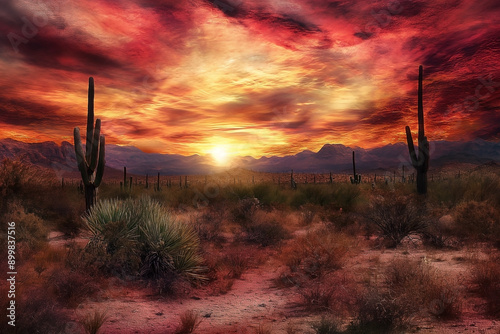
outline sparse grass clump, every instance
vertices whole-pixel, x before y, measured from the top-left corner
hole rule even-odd
[[[425,261],[412,260],[403,258],[393,261],[387,268],[385,274],[387,287],[392,295],[401,301],[402,306],[408,314],[416,313],[424,311],[438,318],[447,319],[455,319],[460,316],[461,304],[460,291],[452,287],[457,283],[452,279],[446,278]]]
[[[330,317],[322,316],[320,320],[321,321],[316,322],[312,324],[312,328],[316,334],[340,334],[343,332],[340,330],[341,326],[341,322],[337,319]]]
[[[299,293],[302,298],[302,304],[308,311],[313,312],[322,312],[330,310],[331,305],[334,294],[337,287],[335,286],[330,286],[325,284],[321,284],[321,282],[315,282],[303,287],[299,288]]]
[[[356,318],[347,329],[347,333],[361,333],[365,334],[372,333],[390,333],[407,329],[410,323],[410,316],[406,311],[405,305],[401,305],[398,299],[393,297],[389,292],[383,291],[374,287],[370,287],[366,292],[359,296],[358,305],[358,313]]]
[[[349,237],[340,233],[334,233],[325,229],[320,229],[296,238],[283,247],[281,256],[283,261],[288,267],[292,273],[297,272],[303,273],[312,278],[318,278],[327,273],[340,269],[343,265],[346,256],[349,250],[353,245],[353,240]]]
[[[79,321],[82,326],[87,334],[98,334],[103,324],[107,321],[108,317],[106,313],[107,312],[102,312],[94,309],[94,313],[90,313],[85,316]]]
[[[486,301],[485,306],[485,313],[491,316],[498,318],[500,317],[500,257],[497,253],[496,255],[491,255],[485,260],[480,260],[474,264],[472,274],[472,291],[476,292]]]
[[[194,332],[201,322],[202,321],[199,316],[199,315],[196,311],[192,310],[187,310],[180,316],[180,320],[181,322],[177,329],[175,330],[175,334],[189,334]]]
[[[272,334],[272,330],[266,325],[259,324],[258,328],[255,330],[255,334]]]
[[[257,244],[264,247],[268,246],[272,246],[277,244],[288,237],[288,231],[277,221],[273,219],[269,220],[263,219],[265,220],[255,221],[251,224],[245,227],[245,240],[248,242]]]
[[[224,208],[220,205],[210,206],[199,216],[194,218],[194,223],[193,225],[200,239],[200,240],[212,242],[223,242],[225,238],[221,235],[223,222],[226,216],[226,212]]]

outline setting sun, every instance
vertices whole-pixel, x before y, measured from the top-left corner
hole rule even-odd
[[[227,164],[228,160],[228,153],[226,147],[220,146],[215,146],[210,152],[214,160],[214,162],[218,165],[223,165]]]

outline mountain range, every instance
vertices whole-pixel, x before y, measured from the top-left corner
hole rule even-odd
[[[340,144],[326,144],[317,152],[306,150],[294,155],[280,157],[276,156],[256,158],[246,156],[233,158],[230,165],[223,168],[244,168],[250,170],[264,172],[286,172],[292,169],[297,172],[326,172],[343,173],[352,171],[352,152],[355,151],[357,172],[364,173],[397,168],[403,165],[411,167],[407,146],[404,142],[371,149],[365,149],[358,147],[351,148]],[[181,175],[208,174],[221,171],[222,167],[217,167],[210,156],[145,153],[136,147],[113,145],[107,144],[106,149],[106,159],[107,173],[116,173],[126,165],[128,172],[139,175],[160,173],[164,175]],[[35,165],[53,169],[58,174],[70,175],[77,172],[75,155],[73,145],[66,141],[59,145],[53,142],[27,143],[10,139],[1,139],[0,144],[0,158],[10,158],[19,157]],[[491,162],[500,162],[500,142],[491,142],[477,139],[467,142],[436,141],[430,143],[431,168],[437,168],[457,163],[480,164]]]

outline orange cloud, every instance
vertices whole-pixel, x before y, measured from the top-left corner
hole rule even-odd
[[[450,3],[395,1],[390,3],[367,1],[323,1],[317,0],[278,2],[267,0],[247,2],[228,0],[217,7],[213,1],[170,1],[130,0],[118,2],[67,1],[63,3],[46,0],[33,5],[24,1],[9,1],[2,7],[0,29],[5,38],[0,41],[2,75],[0,79],[0,127],[2,136],[30,142],[46,140],[71,141],[72,127],[85,125],[87,79],[93,75],[96,83],[96,115],[101,118],[108,143],[136,146],[148,152],[190,154],[208,154],[223,145],[228,154],[253,156],[294,154],[305,149],[317,151],[327,142],[369,148],[405,140],[404,125],[416,126],[416,81],[418,64],[424,64],[424,100],[429,140],[485,139],[499,141],[500,101],[499,21],[500,7],[496,1],[476,2],[466,0]]]

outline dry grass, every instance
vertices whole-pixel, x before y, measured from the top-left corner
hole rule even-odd
[[[283,240],[289,237],[288,231],[278,221],[274,220],[256,220],[251,224],[246,226],[244,230],[245,230],[244,240],[250,243],[254,243],[264,247],[277,245]]]
[[[312,328],[316,334],[339,334],[343,332],[340,329],[341,325],[341,321],[338,319],[332,317],[322,316],[320,320],[319,321],[312,324]]]
[[[260,323],[258,327],[255,331],[255,334],[272,334],[272,331],[270,327],[266,325],[261,324]]]
[[[354,276],[348,275],[344,272],[336,272],[321,279],[307,280],[302,280],[296,284],[298,293],[301,297],[300,304],[306,312],[325,312],[339,316],[349,316],[354,310],[357,298],[361,290]]]
[[[460,317],[461,309],[461,301],[460,292],[456,289],[451,287],[458,285],[456,281],[441,274],[429,264],[425,261],[413,260],[403,258],[394,260],[387,268],[385,274],[385,282],[391,295],[398,299],[401,306],[405,308],[405,313],[410,314],[415,314],[424,312],[429,313],[438,318],[449,319],[456,319]]]
[[[227,215],[226,210],[220,205],[215,206],[209,206],[201,215],[194,217],[193,222],[194,220],[193,227],[202,241],[216,242],[220,243],[226,241],[222,235],[223,227],[223,222]]]
[[[15,327],[16,333],[59,333],[63,330],[65,325],[69,320],[68,316],[63,310],[61,306],[57,301],[53,294],[44,287],[26,287],[18,286],[16,290],[16,316]],[[7,289],[0,289],[0,304],[5,311],[8,308]],[[0,323],[0,333],[12,333],[12,326],[8,325],[6,319]]]
[[[395,298],[388,292],[372,286],[368,288],[365,292],[358,296],[358,312],[355,320],[350,325],[348,329],[348,333],[390,333],[396,331],[403,331],[410,327],[411,319],[411,314],[408,314],[404,304],[401,304],[399,300]]]
[[[49,288],[61,304],[73,308],[78,306],[82,302],[96,293],[100,290],[99,283],[95,281],[95,277],[91,276],[87,273],[80,271],[73,271],[63,267],[53,269],[47,280]]]
[[[248,270],[252,266],[258,264],[262,256],[259,253],[254,247],[244,246],[246,247],[238,247],[227,245],[224,252],[216,250],[212,250],[208,252],[204,256],[206,260],[206,264],[209,269],[208,275],[211,282],[209,285],[212,295],[217,295],[224,294],[230,291],[233,285],[235,279],[240,279],[244,272]]]
[[[308,312],[320,312],[329,311],[332,304],[332,300],[335,293],[337,287],[319,283],[320,282],[315,282],[309,286],[300,288],[298,291],[302,298],[302,304]]]
[[[197,312],[193,310],[186,310],[180,317],[180,324],[175,331],[175,334],[188,334],[193,333],[200,324],[202,320]]]
[[[454,220],[453,233],[465,240],[476,241],[484,241],[488,240],[496,242],[500,240],[500,210],[487,202],[468,201],[462,203],[457,206],[454,212]]]
[[[490,255],[488,259],[484,260],[479,260],[473,265],[472,278],[472,284],[473,282],[472,290],[480,295],[485,301],[485,313],[491,316],[498,318],[500,317],[500,257],[497,253],[496,255]]]
[[[108,317],[105,312],[97,311],[99,310],[94,310],[94,312],[86,315],[79,320],[80,324],[84,327],[85,333],[90,334],[98,334],[103,324],[107,321]]]
[[[300,236],[293,240],[283,247],[281,255],[282,260],[288,267],[292,273],[297,272],[305,273],[311,278],[319,278],[328,273],[342,268],[345,258],[349,251],[356,242],[350,237],[340,233],[334,233],[325,229],[321,229],[315,231],[309,232],[304,236]]]

